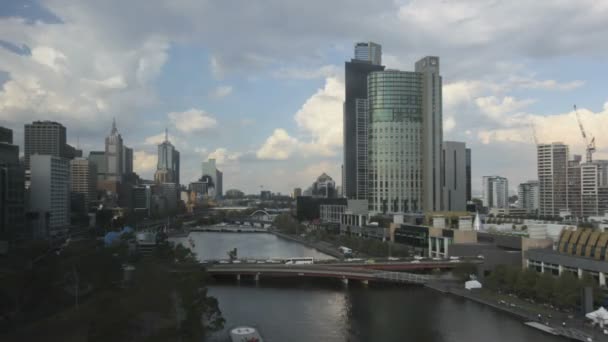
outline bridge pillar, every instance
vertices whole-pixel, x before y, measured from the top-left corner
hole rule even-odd
[[[369,284],[369,280],[365,279],[363,280],[361,280],[362,285],[365,287],[367,287]]]
[[[342,278],[341,280],[344,285],[347,286],[348,286],[349,281],[348,278]]]
[[[241,280],[241,276],[242,275],[238,274],[236,276],[237,281],[240,281]]]
[[[254,276],[254,278],[255,282],[259,282],[260,277],[260,273],[256,273]]]

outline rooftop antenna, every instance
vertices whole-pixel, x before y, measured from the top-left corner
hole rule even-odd
[[[165,128],[165,141],[168,141],[168,130],[169,129]]]

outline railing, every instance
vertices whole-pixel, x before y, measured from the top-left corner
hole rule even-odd
[[[379,272],[375,274],[375,278],[397,282],[402,282],[423,284],[429,281],[432,277],[428,275],[423,275],[404,272]]]

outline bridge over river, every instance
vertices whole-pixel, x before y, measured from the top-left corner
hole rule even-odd
[[[255,264],[214,264],[207,267],[207,272],[213,276],[222,275],[233,275],[240,280],[242,276],[250,277],[256,281],[263,277],[268,277],[272,278],[281,277],[302,277],[325,278],[332,278],[341,279],[345,284],[350,280],[358,280],[367,283],[370,281],[377,281],[401,283],[423,284],[435,278],[434,276],[403,272],[391,272],[368,268],[352,267],[347,267],[329,264],[296,265],[276,264]]]

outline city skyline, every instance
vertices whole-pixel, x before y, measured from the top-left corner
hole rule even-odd
[[[38,120],[53,120],[67,127],[67,143],[88,152],[103,150],[103,140],[115,115],[123,138],[134,151],[134,171],[150,180],[156,168],[156,148],[162,142],[165,125],[176,134],[172,142],[181,153],[181,183],[186,184],[200,177],[200,162],[214,157],[225,174],[225,189],[236,188],[255,194],[261,185],[286,194],[296,187],[303,187],[324,171],[341,184],[342,136],[342,105],[344,98],[343,62],[351,58],[353,46],[357,41],[373,41],[383,45],[382,65],[408,71],[416,60],[425,55],[439,56],[442,60],[444,140],[464,141],[473,152],[473,197],[481,194],[481,176],[499,174],[508,178],[513,195],[519,183],[536,178],[536,149],[529,124],[534,122],[540,143],[560,141],[570,146],[571,154],[584,154],[584,146],[571,105],[576,103],[588,133],[596,138],[598,150],[593,157],[606,160],[608,138],[599,135],[608,126],[608,107],[601,76],[608,68],[604,58],[608,52],[601,40],[607,11],[595,3],[546,7],[514,2],[482,9],[482,4],[395,3],[389,2],[349,7],[339,2],[310,8],[320,28],[295,29],[307,21],[297,5],[284,5],[283,12],[295,21],[284,30],[275,30],[261,41],[256,30],[269,30],[277,4],[265,4],[264,15],[246,19],[235,13],[237,25],[220,34],[213,26],[224,5],[217,4],[203,12],[195,3],[174,5],[168,15],[162,6],[150,10],[134,27],[131,19],[137,4],[130,4],[120,13],[110,13],[93,2],[68,3],[59,0],[45,3],[46,8],[34,1],[27,9],[8,4],[0,4],[0,20],[9,33],[0,43],[0,125],[14,130],[14,141],[23,153],[23,125]],[[492,22],[506,13],[515,20],[510,26],[493,26]],[[587,19],[583,22],[563,19],[575,15]],[[541,10],[545,15],[543,20],[530,22]],[[552,23],[560,21],[561,31],[554,32]],[[79,32],[89,32],[94,39],[84,39]],[[83,42],[84,46],[72,46],[71,41]],[[592,28],[598,35],[583,34]],[[350,26],[354,18],[366,18]],[[376,26],[381,17],[384,27]],[[242,34],[252,27],[251,35]],[[89,47],[88,40],[98,42]]]

